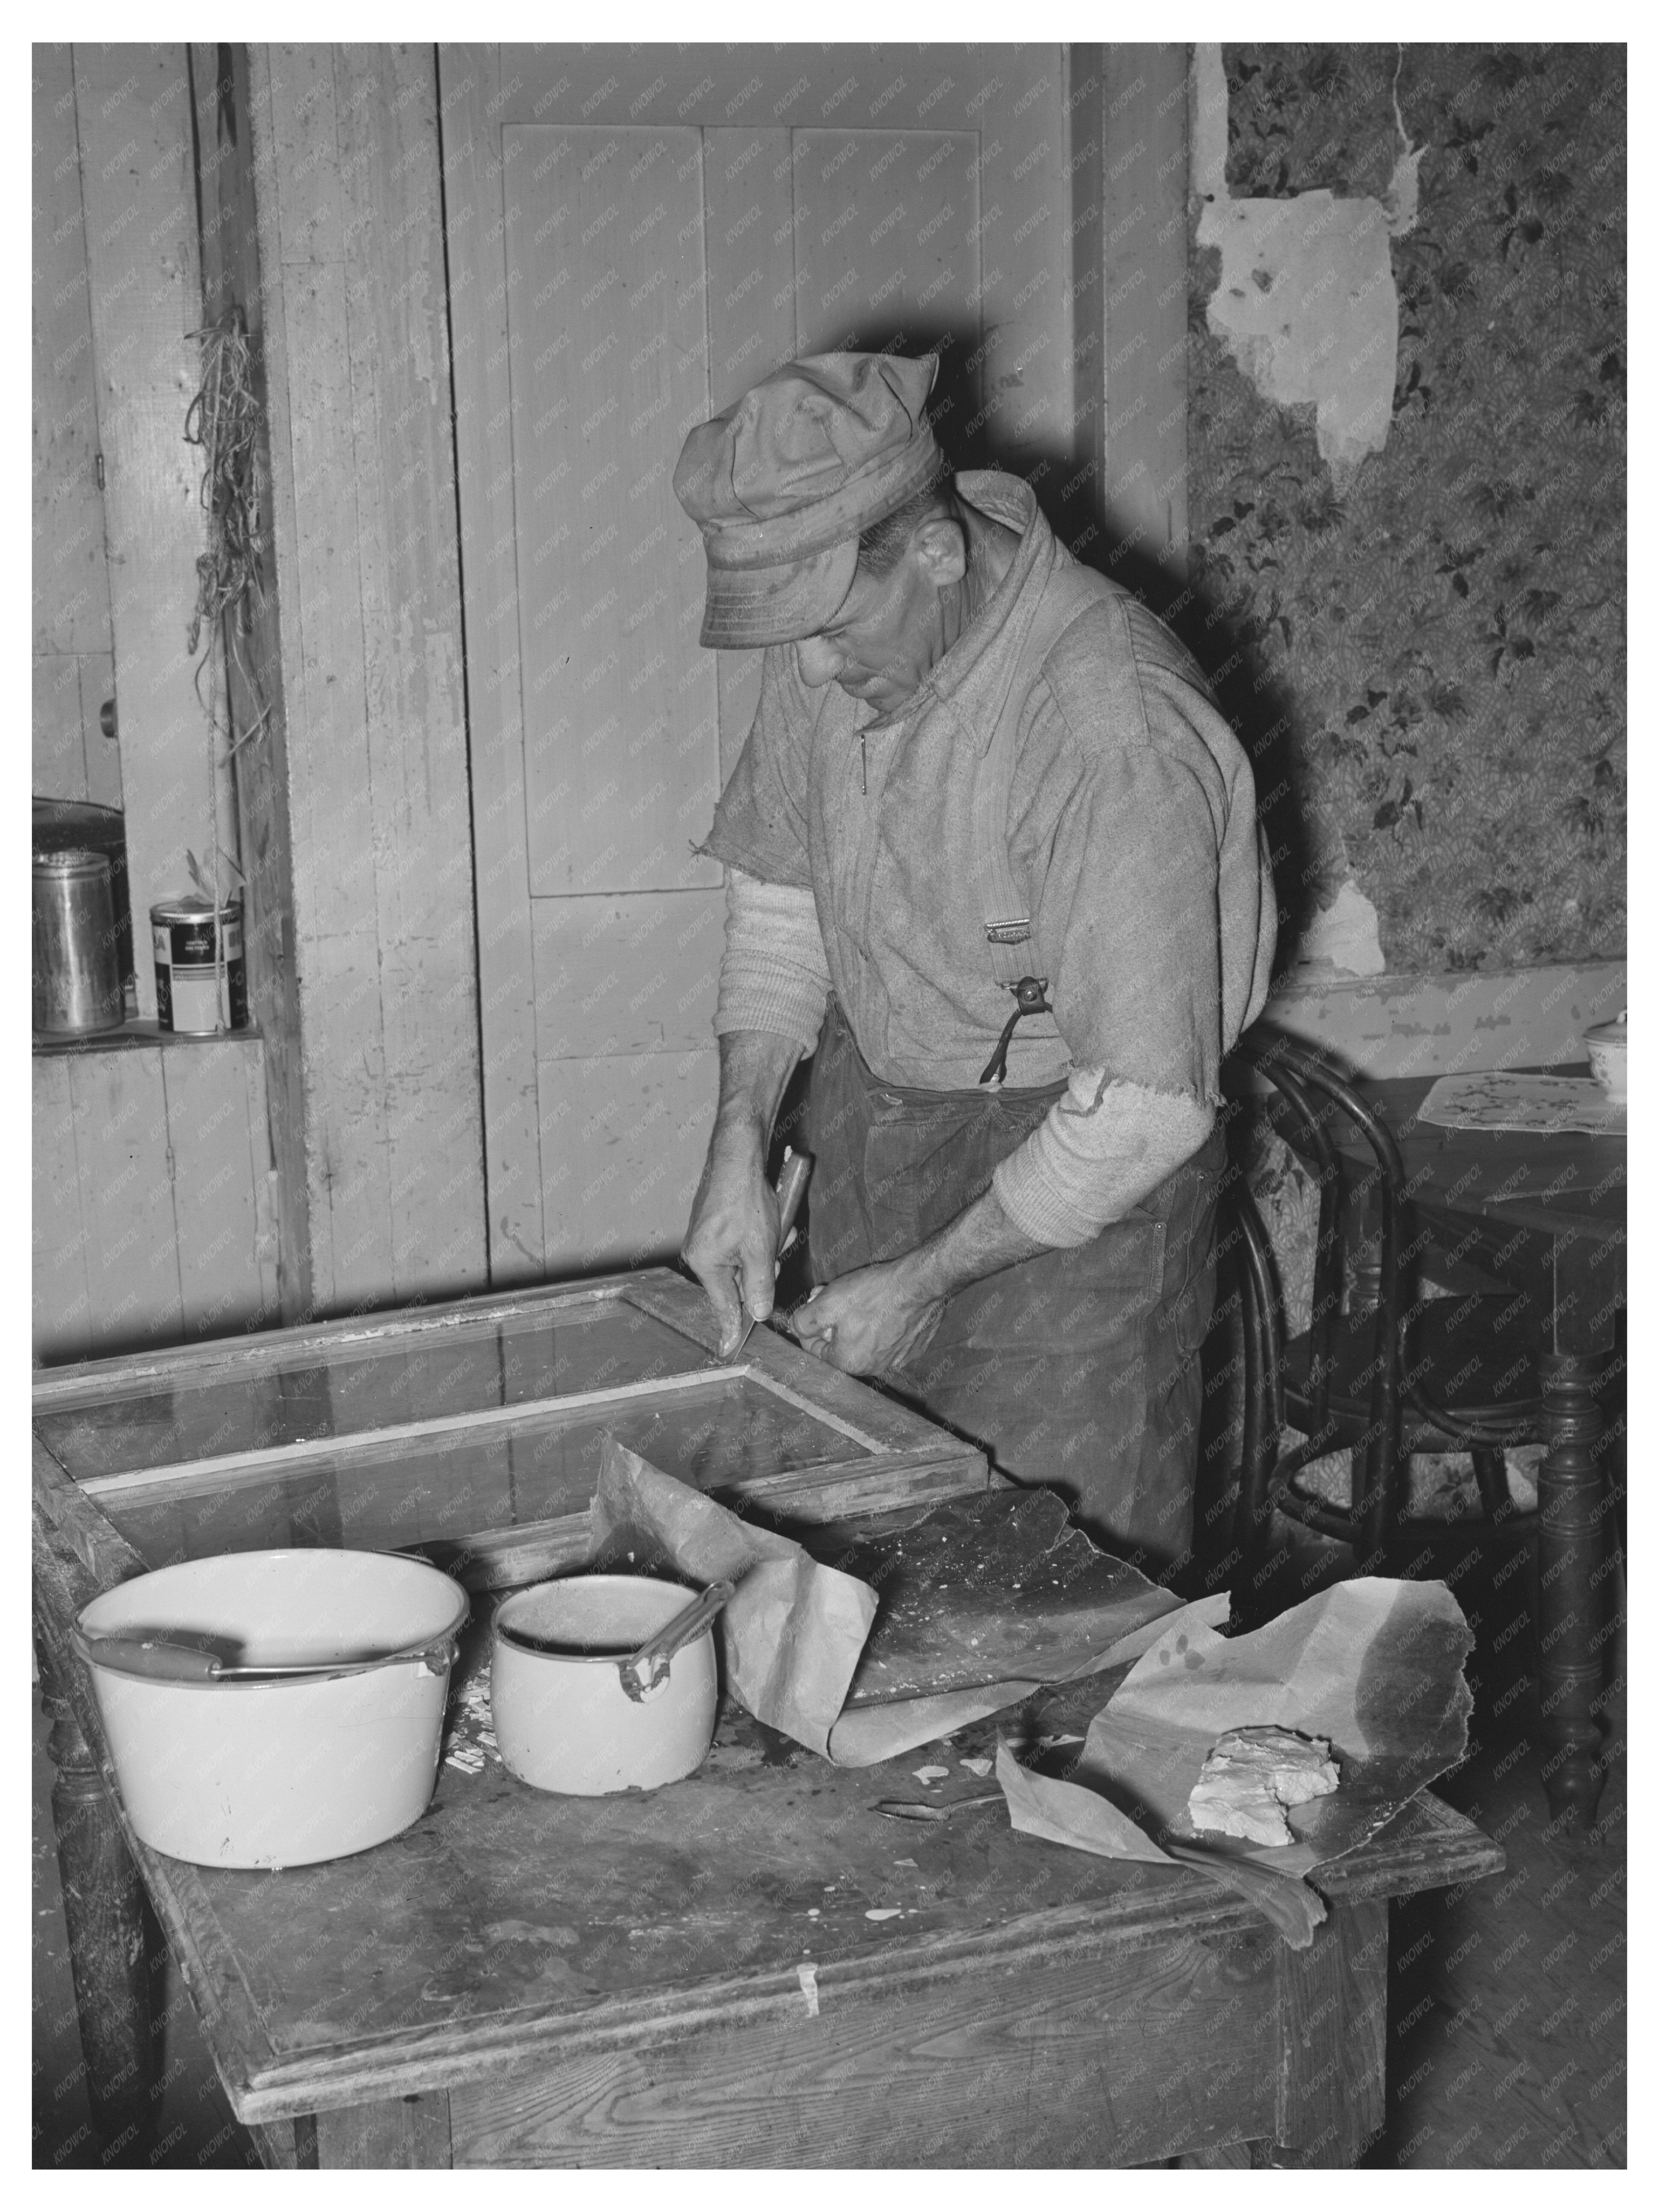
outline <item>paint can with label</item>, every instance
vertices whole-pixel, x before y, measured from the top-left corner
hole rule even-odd
[[[78,849],[34,853],[33,866],[33,1027],[40,1035],[69,1036],[99,1033],[120,1026],[125,1015],[112,902],[111,863],[106,854]]]
[[[240,1030],[248,1024],[240,900],[226,901],[217,910],[220,944],[213,902],[201,894],[192,893],[156,903],[150,909],[156,981],[158,1023],[161,1029],[185,1034],[212,1034],[224,1029]]]

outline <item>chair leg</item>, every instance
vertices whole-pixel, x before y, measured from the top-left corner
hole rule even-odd
[[[1236,1622],[1253,1621],[1261,1611],[1261,1593],[1272,1568],[1272,1478],[1280,1447],[1274,1388],[1276,1351],[1271,1321],[1271,1291],[1264,1237],[1245,1194],[1241,1205],[1240,1280],[1244,1385],[1238,1491],[1232,1528],[1232,1598]]]
[[[1505,1457],[1501,1447],[1473,1447],[1470,1455],[1485,1515],[1488,1521],[1501,1525],[1510,1518],[1512,1511],[1507,1478]]]
[[[1352,1455],[1352,1505],[1356,1572],[1363,1576],[1382,1572],[1384,1551],[1400,1515],[1399,1498],[1408,1478],[1409,1459],[1402,1453],[1386,1468],[1379,1465],[1380,1455],[1367,1443],[1354,1447]]]

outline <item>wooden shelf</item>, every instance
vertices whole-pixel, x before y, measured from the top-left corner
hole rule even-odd
[[[39,1057],[128,1050],[151,1046],[186,1047],[225,1043],[263,1045],[263,1033],[257,1024],[251,1023],[242,1029],[202,1034],[164,1030],[153,1020],[131,1019],[117,1029],[82,1036],[53,1036],[33,1034],[33,1052]]]

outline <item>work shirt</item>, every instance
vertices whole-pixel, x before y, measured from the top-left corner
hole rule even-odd
[[[1127,592],[1097,578],[1098,599],[1053,645],[1021,700],[1006,839],[1012,879],[1030,923],[1029,972],[1047,979],[1053,1012],[1021,1020],[1007,1054],[1010,1086],[1041,1087],[1077,1071],[1212,1109],[1218,1102],[1220,1060],[1264,1002],[1277,918],[1249,763],[1183,647]],[[767,649],[756,720],[717,810],[707,850],[745,875],[812,894],[830,981],[864,1057],[876,1075],[891,1083],[945,1091],[975,1086],[1013,1005],[987,957],[987,896],[973,827],[974,768],[1012,671],[1011,617],[1071,561],[1019,479],[988,471],[957,477],[966,503],[1019,532],[1015,556],[990,599],[920,686],[889,718],[832,684],[806,685],[793,644]],[[811,989],[802,975],[764,974],[764,961],[723,981],[718,1029],[799,1029],[779,1007]]]

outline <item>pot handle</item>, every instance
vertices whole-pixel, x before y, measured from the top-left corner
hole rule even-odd
[[[704,1631],[736,1592],[732,1581],[715,1582],[643,1645],[619,1664],[622,1687],[632,1702],[643,1702],[665,1686],[672,1656]]]
[[[120,1674],[162,1681],[207,1682],[221,1672],[221,1662],[210,1651],[168,1642],[118,1636],[88,1637],[77,1626],[72,1632],[72,1645],[82,1661]]]
[[[72,1645],[84,1662],[130,1676],[168,1682],[205,1683],[217,1680],[321,1679],[364,1673],[398,1664],[421,1663],[434,1675],[443,1676],[454,1660],[459,1631],[452,1632],[424,1647],[384,1655],[362,1662],[321,1662],[274,1667],[240,1667],[224,1664],[214,1653],[162,1639],[115,1636],[88,1637],[78,1626],[72,1631]]]

